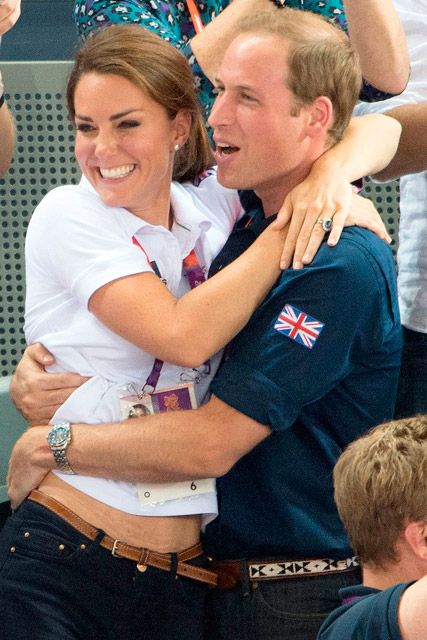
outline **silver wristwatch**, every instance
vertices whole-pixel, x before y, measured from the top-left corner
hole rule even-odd
[[[62,422],[52,426],[47,436],[47,440],[58,468],[62,472],[68,474],[73,474],[75,473],[69,464],[66,453],[68,447],[71,441],[71,426],[69,422]]]

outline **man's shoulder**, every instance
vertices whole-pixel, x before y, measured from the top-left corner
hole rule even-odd
[[[376,589],[360,586],[343,590],[340,595],[343,599],[344,604],[332,612],[323,623],[316,640],[357,640],[361,638],[369,638],[369,640],[401,640],[398,623],[397,614],[400,599],[402,594],[411,583],[401,583],[381,591]]]

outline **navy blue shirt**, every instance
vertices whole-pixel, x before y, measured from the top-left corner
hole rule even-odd
[[[265,300],[230,346],[228,355],[211,386],[213,393],[229,405],[272,429],[272,434],[238,462],[228,474],[218,480],[219,515],[207,528],[204,541],[206,551],[218,558],[249,558],[283,556],[292,558],[329,557],[339,559],[353,555],[333,501],[332,471],[335,461],[347,444],[375,425],[392,418],[400,363],[401,331],[397,301],[395,267],[389,247],[369,231],[352,227],[345,229],[338,245],[333,248],[323,244],[312,264],[301,270],[289,269],[283,272]],[[240,224],[215,262],[214,269],[218,269],[240,253],[268,223],[250,194],[244,194],[243,201],[246,209],[253,207],[253,221],[247,228]]]
[[[398,622],[398,607],[402,594],[413,582],[395,585],[382,591],[360,585],[353,587],[348,587],[340,590],[340,595],[344,604],[331,613],[323,623],[316,640],[402,640]]]

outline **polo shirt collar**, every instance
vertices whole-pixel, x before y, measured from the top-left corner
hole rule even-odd
[[[192,199],[191,195],[184,186],[179,183],[172,182],[171,189],[171,203],[174,213],[174,222],[171,231],[159,225],[153,225],[139,218],[124,208],[114,207],[110,208],[119,214],[129,233],[133,235],[145,228],[155,228],[166,233],[171,233],[176,239],[180,248],[181,257],[185,258],[194,247],[200,235],[210,229],[212,225],[211,221],[199,211]],[[99,195],[89,181],[82,175],[80,183],[81,187],[99,199]]]

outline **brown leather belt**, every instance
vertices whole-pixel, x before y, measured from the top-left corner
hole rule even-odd
[[[144,571],[147,566],[170,572],[173,566],[171,553],[160,553],[144,548],[135,547],[119,540],[115,540],[107,534],[99,542],[100,546],[110,551],[113,556],[130,560],[136,562],[140,571]],[[99,529],[86,522],[72,511],[53,498],[37,490],[33,490],[27,498],[43,506],[58,516],[91,541],[95,541],[99,534]],[[186,563],[188,561],[201,556],[203,552],[201,544],[197,544],[176,554],[176,573],[181,576],[209,584],[211,586],[217,586],[217,575],[212,571]]]
[[[218,588],[225,590],[232,589],[238,585],[247,581],[252,582],[298,578],[302,578],[353,571],[360,567],[356,557],[337,560],[327,558],[317,559],[299,559],[295,560],[285,559],[245,560],[213,560],[210,566],[218,574]]]

